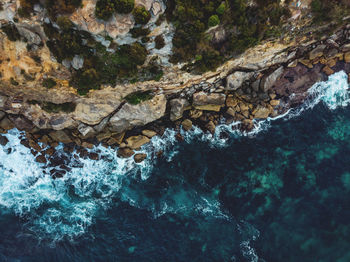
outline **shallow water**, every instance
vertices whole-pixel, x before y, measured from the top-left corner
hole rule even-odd
[[[197,129],[185,134],[185,141],[180,143],[174,138],[175,132],[168,129],[163,138],[153,138],[152,143],[142,149],[149,152],[153,148],[164,150],[164,157],[158,160],[150,158],[138,165],[131,160],[118,159],[113,150],[100,147],[102,160],[96,161],[84,159],[72,160],[70,164],[71,171],[62,179],[52,180],[48,174],[50,169],[35,162],[29,150],[19,143],[20,132],[12,130],[7,136],[11,142],[0,150],[0,261],[350,261],[350,165],[349,161],[350,145],[350,115],[348,86],[346,73],[339,73],[332,76],[328,82],[317,84],[310,90],[310,98],[302,107],[292,110],[282,118],[256,123],[256,128],[251,134],[240,134],[233,132],[231,126],[220,125],[215,136],[204,134]]]

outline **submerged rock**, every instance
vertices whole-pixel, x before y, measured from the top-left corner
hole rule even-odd
[[[141,153],[136,154],[134,155],[134,159],[136,163],[140,163],[144,161],[147,157],[147,154]]]
[[[117,152],[118,157],[124,158],[128,158],[132,156],[132,154],[133,156],[135,152],[131,149],[126,147],[124,148],[119,148]]]
[[[10,141],[7,139],[7,137],[0,135],[0,145],[4,146],[8,144],[7,143]]]

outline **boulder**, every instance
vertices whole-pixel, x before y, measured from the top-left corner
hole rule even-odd
[[[216,127],[213,121],[209,121],[206,125],[207,126],[205,126],[208,131],[213,134],[215,133],[215,129]]]
[[[8,117],[4,117],[0,122],[0,128],[7,130],[13,129],[15,127],[13,123],[12,124],[12,120],[11,122]]]
[[[309,53],[309,58],[310,60],[314,60],[316,58],[323,56],[323,53],[326,47],[326,45],[320,45],[318,46]]]
[[[234,107],[238,104],[239,100],[231,96],[228,96],[226,100],[226,106],[229,107]]]
[[[134,156],[134,160],[136,163],[140,163],[144,161],[147,157],[147,154],[141,153],[136,154]]]
[[[35,159],[36,162],[40,163],[45,164],[47,161],[44,155],[40,154],[42,155],[37,156]]]
[[[127,158],[131,157],[135,152],[131,149],[126,147],[124,148],[119,148],[117,152],[118,157],[123,158]]]
[[[350,52],[348,52],[344,54],[344,59],[346,63],[350,63]]]
[[[78,130],[82,136],[86,138],[89,137],[93,136],[96,132],[95,132],[94,128],[93,128],[90,126],[86,125],[82,123],[78,126]]]
[[[5,146],[9,141],[7,138],[7,137],[0,135],[0,145]]]
[[[145,137],[151,138],[157,135],[157,133],[155,131],[151,130],[142,130],[142,135],[147,136]]]
[[[127,146],[131,148],[132,149],[137,149],[144,145],[145,144],[151,141],[150,140],[148,137],[140,135],[136,136],[132,136],[126,139]]]
[[[171,106],[170,113],[170,119],[171,121],[175,121],[183,117],[183,113],[190,105],[190,103],[185,99],[175,98],[177,99],[172,99],[170,102],[170,108]]]
[[[274,107],[279,105],[280,104],[280,100],[271,100],[270,103],[270,105]]]
[[[272,88],[275,83],[281,76],[283,74],[284,68],[285,67],[281,66],[271,74],[263,79],[261,87],[263,92],[267,92],[270,88]]]
[[[221,107],[225,105],[226,96],[225,94],[217,93],[208,94],[202,91],[197,93],[193,94],[193,104],[195,108],[199,110],[212,111],[216,111],[216,112],[220,111]]]
[[[187,131],[191,130],[192,126],[192,121],[188,119],[184,119],[186,120],[182,121],[182,123],[181,123],[184,130]]]
[[[329,67],[330,66],[325,66],[322,70],[325,74],[329,76],[330,75],[334,74],[334,70]]]
[[[254,118],[259,119],[265,119],[272,113],[270,109],[262,106],[260,105],[257,106],[257,107],[252,113],[254,117]]]
[[[95,101],[91,100],[83,100],[82,102],[78,103],[75,109],[74,114],[74,119],[84,123],[88,125],[95,125],[99,124],[102,120],[114,112],[118,106],[119,105],[112,106],[109,104],[103,103],[99,103]]]
[[[195,119],[197,119],[201,117],[203,113],[203,111],[196,109],[192,109],[194,110],[191,110],[189,114],[190,118]]]
[[[238,71],[228,76],[226,80],[227,81],[226,88],[228,90],[236,90],[241,87],[243,83],[251,78],[254,74],[253,72],[242,72]]]
[[[121,109],[112,116],[110,120],[110,127],[111,131],[119,133],[126,131],[138,126],[143,126],[160,118],[164,116],[166,108],[167,101],[165,95],[157,95],[150,100],[142,102],[136,105],[132,105],[128,103],[124,104]]]
[[[69,135],[68,136],[66,132],[62,130],[57,130],[59,131],[51,131],[49,134],[49,135],[54,141],[61,142],[67,144],[65,143],[69,143],[73,142],[73,141]]]
[[[80,56],[77,55],[76,54],[71,62],[72,67],[77,70],[81,69],[83,67],[84,63],[84,58]]]
[[[233,117],[236,115],[236,111],[231,107],[229,107],[226,112],[227,114]]]
[[[17,26],[18,31],[20,35],[26,39],[28,44],[31,44],[40,45],[41,41],[42,41],[40,37],[37,33],[33,32],[27,28],[23,26]]]

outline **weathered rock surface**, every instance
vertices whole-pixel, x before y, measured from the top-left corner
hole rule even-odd
[[[73,141],[69,135],[64,131],[62,130],[58,130],[60,131],[53,131],[49,133],[49,136],[55,141],[65,143],[69,143],[73,142]]]
[[[226,89],[229,90],[236,90],[241,87],[243,83],[251,78],[254,74],[253,72],[242,72],[238,71],[228,76],[226,81],[227,81]]]
[[[193,104],[195,108],[200,110],[215,111],[220,111],[220,108],[225,105],[226,95],[221,93],[216,93],[208,94],[202,91],[201,92],[195,93],[193,96]]]
[[[126,139],[127,146],[131,148],[132,149],[137,149],[139,148],[150,141],[150,139],[149,138],[145,136],[140,135],[138,136],[133,136]]]
[[[262,82],[261,87],[263,92],[267,92],[268,90],[272,88],[275,83],[280,77],[283,74],[284,68],[285,67],[281,66],[271,74],[262,80]]]
[[[167,101],[164,95],[157,95],[150,100],[142,102],[137,105],[132,105],[128,103],[124,104],[120,110],[111,117],[110,122],[110,127],[111,131],[119,133],[132,129],[133,127],[142,126],[154,121],[164,116],[166,108]]]
[[[124,158],[128,158],[135,154],[135,153],[132,149],[128,148],[119,148],[117,152],[118,157]]]
[[[183,113],[188,107],[189,109],[190,103],[185,99],[180,99],[176,98],[178,99],[172,99],[170,102],[171,110],[170,115],[170,119],[171,121],[175,121],[181,118],[182,118]]]
[[[184,119],[186,120],[182,121],[182,123],[181,123],[184,130],[187,131],[191,130],[192,126],[192,121],[188,119]]]
[[[144,161],[147,157],[147,154],[141,153],[136,154],[134,155],[134,159],[136,163],[140,163]]]
[[[96,125],[100,123],[101,121],[112,113],[117,109],[118,105],[114,106],[104,103],[100,103],[91,99],[87,100],[85,100],[80,103],[78,103],[75,109],[74,114],[74,119],[82,122],[89,125]]]

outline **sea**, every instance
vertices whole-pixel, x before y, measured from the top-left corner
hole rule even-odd
[[[69,159],[68,172],[61,178],[53,179],[50,175],[51,167],[36,162],[29,149],[20,144],[20,138],[24,134],[14,128],[5,135],[9,141],[7,145],[0,148],[0,261],[85,261],[190,262],[221,261],[274,262],[287,261],[350,262],[350,105],[350,93],[347,73],[339,72],[329,77],[328,81],[316,83],[309,91],[306,102],[278,117],[255,122],[255,127],[251,132],[241,133],[234,127],[240,123],[219,124],[214,135],[206,133],[195,127],[189,132],[181,131],[185,141],[177,141],[175,130],[167,129],[162,137],[153,137],[150,144],[142,147],[140,152],[148,152],[148,158],[138,165],[131,159],[118,158],[115,149],[98,146],[89,151],[99,153],[99,160],[79,158],[76,152],[66,153],[61,144],[57,149],[56,155]],[[163,151],[162,157],[156,157],[154,152]]]

